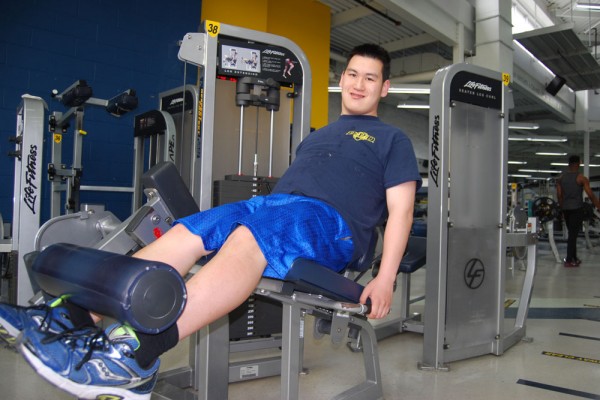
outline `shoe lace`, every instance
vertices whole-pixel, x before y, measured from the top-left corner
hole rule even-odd
[[[30,306],[23,306],[15,305],[16,308],[21,310],[25,312],[29,310],[39,310],[44,312],[44,316],[38,328],[42,331],[48,330],[53,322],[54,322],[63,330],[71,329],[55,317],[55,314],[51,311],[54,311],[54,307],[49,305],[48,303],[43,303]],[[70,319],[69,314],[62,314],[65,318]]]
[[[78,346],[83,349],[87,349],[87,350],[81,360],[76,364],[75,369],[79,370],[86,362],[90,360],[95,350],[96,351],[107,351],[110,345],[110,341],[103,330],[97,327],[75,327],[77,328],[67,329],[61,332],[49,335],[42,339],[40,343],[47,344],[61,340],[74,349]]]
[[[71,329],[65,324],[55,317],[55,313],[53,313],[53,307],[46,305],[42,305],[38,307],[45,309],[45,314],[40,325],[40,330],[48,330],[53,322],[59,326],[63,330],[67,330]],[[60,311],[56,311],[62,314],[64,318],[70,319],[69,314],[64,314]]]
[[[26,306],[14,305],[15,309],[25,312],[33,310],[37,310],[46,312],[40,324],[40,329],[46,329],[50,324],[53,318],[51,314],[51,307],[46,304],[38,304],[31,306]]]

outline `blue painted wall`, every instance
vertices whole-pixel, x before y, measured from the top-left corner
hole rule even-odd
[[[16,110],[24,93],[41,97],[47,102],[49,109],[48,115],[53,111],[67,112],[66,108],[50,97],[51,89],[57,89],[60,93],[78,79],[86,80],[93,89],[94,98],[108,99],[130,88],[135,89],[140,103],[136,110],[119,118],[113,117],[100,107],[86,107],[83,127],[88,133],[84,140],[82,159],[83,171],[82,185],[132,186],[133,123],[135,115],[158,107],[158,93],[182,85],[184,64],[177,59],[178,43],[186,32],[199,31],[201,0],[180,0],[176,2],[157,0],[22,0],[17,1],[4,1],[0,9],[0,213],[5,221],[12,221],[14,169],[14,159],[6,155],[16,148],[7,139],[15,134]],[[131,194],[111,194],[96,192],[83,192],[81,202],[106,204],[106,208],[123,220],[131,214]],[[70,167],[72,159],[72,140],[73,132],[71,128],[65,136],[63,147],[63,161]],[[49,185],[45,184],[42,203],[42,220],[49,218]],[[187,83],[196,83],[196,68],[188,68]],[[44,152],[43,168],[50,161],[49,144]],[[46,130],[45,141],[50,143],[51,135]]]

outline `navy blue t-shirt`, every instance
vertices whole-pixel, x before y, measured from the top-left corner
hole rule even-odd
[[[374,116],[364,116],[342,115],[339,120],[312,133],[300,143],[296,151],[296,158],[281,178],[274,189],[275,193],[299,194],[319,199],[326,202],[335,208],[348,224],[352,232],[356,258],[367,251],[373,229],[386,213],[386,189],[408,181],[417,181],[417,189],[422,185],[412,144],[407,136],[399,129],[384,123]]]

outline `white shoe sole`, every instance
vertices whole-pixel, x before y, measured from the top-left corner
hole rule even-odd
[[[85,400],[107,399],[116,400],[150,400],[152,393],[142,394],[131,393],[131,391],[114,387],[106,387],[78,384],[58,374],[39,360],[25,345],[19,342],[18,349],[25,359],[37,373],[53,385],[66,392],[77,397],[78,399]]]

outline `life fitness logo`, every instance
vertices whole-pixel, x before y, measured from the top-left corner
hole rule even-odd
[[[466,264],[464,270],[464,280],[467,287],[471,289],[475,289],[479,288],[482,284],[484,280],[485,276],[485,268],[483,263],[480,259],[472,258]]]
[[[464,88],[475,90],[479,90],[489,92],[493,91],[491,87],[485,84],[479,82],[473,81],[467,81],[469,82],[465,83]]]
[[[440,122],[440,116],[435,114],[433,121],[433,125],[431,134],[430,149],[429,174],[436,188],[440,186],[438,181],[440,165],[439,148]]]

